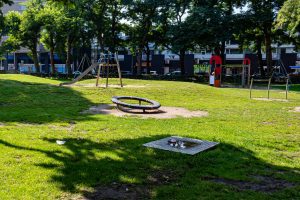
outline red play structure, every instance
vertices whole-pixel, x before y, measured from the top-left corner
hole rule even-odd
[[[251,64],[251,60],[249,58],[245,57],[243,61],[243,65],[250,65]]]
[[[216,87],[221,87],[221,80],[222,64],[222,60],[220,56],[216,55],[215,55],[211,57],[210,62],[211,67],[210,74],[212,76],[214,76],[214,84],[212,84]]]

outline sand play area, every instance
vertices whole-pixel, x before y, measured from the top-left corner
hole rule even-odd
[[[144,118],[168,119],[180,117],[188,118],[195,117],[204,117],[208,116],[208,112],[204,111],[191,111],[184,108],[176,107],[160,107],[159,110],[142,112],[142,111],[131,109],[124,109],[120,110],[113,105],[109,104],[99,104],[101,105],[91,107],[87,110],[82,113],[93,114],[109,114],[120,117],[130,116],[134,116]]]

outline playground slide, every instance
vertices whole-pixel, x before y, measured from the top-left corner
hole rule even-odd
[[[77,77],[71,81],[69,82],[61,83],[60,86],[66,85],[70,85],[75,83],[80,80],[85,76],[91,71],[98,66],[98,63],[95,63],[93,64],[83,72]]]

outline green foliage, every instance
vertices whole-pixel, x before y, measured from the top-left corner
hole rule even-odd
[[[19,41],[18,36],[16,33],[20,32],[19,31],[22,18],[20,13],[15,11],[10,11],[5,17],[4,24],[3,35],[7,35],[8,36],[6,40],[2,42],[2,44],[0,48],[1,53],[12,52],[18,50],[21,44],[20,39]]]
[[[300,1],[294,0],[287,0],[279,12],[277,19],[277,23],[276,26],[278,29],[282,29],[288,32],[289,36],[294,39],[296,44],[299,46],[300,44]]]
[[[8,40],[4,43],[2,52],[5,51],[12,51],[20,48],[21,47],[25,47],[29,49],[36,68],[36,71],[39,72],[39,67],[37,51],[37,44],[38,46],[40,36],[42,23],[38,18],[38,14],[41,10],[43,6],[42,1],[38,0],[31,0],[26,3],[27,9],[21,14],[13,11],[9,13],[6,17],[5,22],[6,26],[5,31],[9,36]]]
[[[3,13],[1,8],[6,4],[11,5],[13,4],[13,1],[11,0],[0,0],[0,32],[4,27],[4,20]]]
[[[167,49],[181,56],[181,65],[185,64],[182,57],[187,50],[196,50],[205,48],[216,49],[216,53],[225,54],[225,42],[235,37],[240,41],[241,46],[259,52],[264,49],[267,54],[268,67],[271,63],[271,42],[290,42],[290,37],[295,41],[299,40],[298,34],[299,30],[299,18],[297,12],[298,1],[288,1],[278,16],[278,25],[284,29],[273,30],[273,23],[284,1],[240,0],[161,0],[128,0],[124,1],[116,0],[68,0],[50,1],[31,0],[27,5],[27,9],[22,15],[20,24],[9,16],[2,32],[10,35],[10,39],[2,47],[11,51],[20,46],[28,47],[33,51],[35,45],[41,42],[50,50],[54,50],[62,56],[66,56],[66,63],[69,68],[73,59],[81,56],[82,49],[90,48],[93,43],[97,40],[102,52],[106,46],[111,52],[119,48],[129,50],[140,57],[143,52],[149,53],[149,43],[154,43],[157,49]],[[242,13],[234,13],[234,8],[243,7],[249,9]],[[125,41],[120,35],[125,33],[127,37]],[[73,55],[72,49],[77,49],[77,55]],[[284,30],[290,32],[287,38]]]
[[[38,19],[42,24],[41,38],[41,42],[45,45],[46,48],[51,49],[49,48],[54,48],[56,47],[56,43],[60,42],[62,39],[63,31],[63,27],[65,27],[66,23],[63,23],[67,21],[66,20],[62,18],[65,17],[63,10],[59,7],[51,4],[46,4],[42,10],[38,14]]]

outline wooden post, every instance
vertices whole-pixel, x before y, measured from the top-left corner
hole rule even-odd
[[[118,59],[117,55],[118,56],[115,52],[115,59],[117,66],[118,74],[121,87],[123,87],[122,79],[120,67]]]
[[[245,69],[246,67],[243,63],[242,68],[242,86],[244,89],[245,85]]]
[[[251,71],[251,66],[249,63],[248,68],[248,76],[247,85],[249,88],[250,83]]]
[[[106,78],[106,88],[108,88],[108,84],[109,72],[109,67],[111,66],[107,65],[106,66],[106,73],[107,71]]]
[[[270,78],[268,84],[268,100],[270,97],[270,91],[271,79],[273,78]]]
[[[96,87],[98,87],[100,75],[101,70],[102,66],[102,64],[99,64],[99,68],[98,69],[96,83]]]
[[[252,99],[252,90],[253,82],[253,78],[251,79],[250,90],[250,99]]]
[[[286,87],[286,101],[288,98],[288,90],[289,78],[287,76]]]

